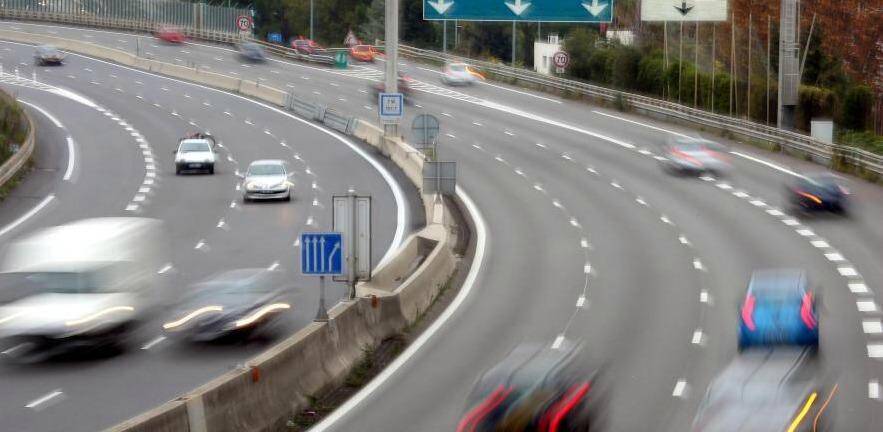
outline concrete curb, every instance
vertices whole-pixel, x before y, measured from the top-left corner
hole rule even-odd
[[[329,322],[312,323],[270,349],[250,360],[241,368],[231,371],[176,399],[109,429],[114,432],[133,431],[155,432],[248,431],[281,430],[290,416],[306,406],[311,397],[338,386],[363,356],[364,349],[377,346],[385,339],[400,333],[426,310],[453,274],[457,260],[453,250],[456,230],[446,202],[425,205],[427,226],[407,239],[392,258],[374,272],[374,281],[357,285],[358,299],[336,305],[329,313]],[[285,106],[286,93],[259,83],[138,57],[131,54],[89,43],[0,29],[0,38],[25,43],[53,44],[61,49],[184,80],[245,95],[279,106]],[[393,161],[421,191],[424,156],[399,139],[385,138],[380,128],[358,119],[352,135],[367,142]]]
[[[19,148],[19,150],[0,166],[0,186],[4,185],[18,173],[31,157],[33,153],[35,145],[35,141],[36,125],[28,112],[24,108],[22,111],[28,126],[28,132],[26,138]],[[0,98],[9,103],[13,104],[17,103],[15,98],[4,91],[0,90]]]

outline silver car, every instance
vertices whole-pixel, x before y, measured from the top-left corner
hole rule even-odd
[[[695,175],[705,173],[716,175],[726,175],[731,169],[726,147],[718,143],[698,138],[679,137],[673,139],[668,142],[664,151],[666,159],[663,163],[664,168],[670,172],[687,175],[691,174]]]
[[[34,56],[35,64],[39,66],[56,65],[62,65],[65,57],[65,54],[52,45],[41,45],[36,48]]]
[[[474,85],[478,80],[478,75],[466,63],[449,63],[445,65],[443,72],[442,81],[448,85]]]
[[[257,160],[250,164],[244,177],[243,186],[243,200],[247,202],[253,200],[276,199],[290,201],[293,183],[290,179],[293,174],[287,168],[287,164],[281,160]]]

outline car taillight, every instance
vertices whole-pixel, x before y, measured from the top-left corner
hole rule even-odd
[[[500,385],[488,396],[479,404],[469,411],[460,421],[457,428],[457,432],[474,432],[483,419],[503,402],[512,390],[511,388],[504,387]]]
[[[559,401],[552,405],[546,413],[541,421],[540,430],[544,432],[559,432],[561,424],[570,412],[583,400],[590,389],[590,382],[585,382],[573,385]]]
[[[756,327],[753,318],[753,313],[755,308],[756,298],[752,295],[748,295],[742,307],[741,312],[741,317],[743,322],[747,328],[751,331],[755,331]]]
[[[811,293],[806,293],[803,297],[800,314],[802,320],[806,327],[811,330],[815,329],[817,325],[817,321],[814,315],[813,310],[813,302]]]
[[[796,188],[795,193],[811,200],[817,204],[822,204],[822,199],[817,196],[801,190],[797,189]]]
[[[702,163],[697,159],[682,151],[678,150],[675,150],[671,153],[676,157],[682,159],[693,164],[697,166],[702,166]]]

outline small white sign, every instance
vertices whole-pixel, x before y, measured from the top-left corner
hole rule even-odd
[[[641,20],[646,21],[705,22],[724,21],[728,20],[728,0],[641,0]]]
[[[403,117],[403,112],[404,102],[402,93],[380,93],[378,102],[381,121],[386,122],[399,122]]]

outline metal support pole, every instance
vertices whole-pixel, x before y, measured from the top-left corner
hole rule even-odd
[[[309,19],[310,23],[309,34],[310,40],[315,40],[314,35],[314,1],[316,0],[310,0],[310,15]]]
[[[511,64],[514,68],[515,64],[516,58],[516,21],[512,21],[512,47],[511,51],[512,55],[511,60]]]
[[[665,70],[663,76],[664,78],[667,74],[669,65],[669,60],[667,38],[668,33],[667,28],[667,22],[669,21],[664,21],[664,66]],[[670,96],[669,85],[668,81],[665,77],[665,86],[663,89],[663,97],[667,100]]]
[[[356,197],[354,189],[349,189],[349,207],[352,211],[350,223],[351,231],[351,244],[349,248],[352,259],[348,271],[350,286],[348,299],[354,299],[356,292],[355,288],[356,284],[358,263],[357,244],[357,234],[356,230],[358,217],[357,219]]]
[[[770,80],[771,58],[771,19],[768,14],[767,48],[766,89],[766,103],[765,107],[766,119],[766,124],[769,125],[770,121],[769,115],[770,97]]]
[[[454,49],[456,50],[459,44],[459,31],[458,33],[459,24],[458,20],[454,20],[455,25],[454,28]]]
[[[712,23],[712,43],[711,74],[711,92],[710,108],[711,112],[715,112],[714,98],[716,90],[715,86],[716,66],[716,23]]]
[[[683,61],[683,21],[680,22],[679,45],[679,56],[678,58],[679,62],[678,85],[678,103],[681,104],[681,85],[682,81]]]
[[[399,17],[399,0],[386,0],[385,5],[385,48],[386,54],[385,75],[385,90],[389,93],[398,93],[397,78],[398,75],[397,70],[398,64],[397,55],[399,32],[398,33]],[[388,137],[398,136],[398,123],[384,124],[384,135]]]
[[[541,41],[542,39],[542,33],[541,28],[542,22],[540,21],[537,22],[538,27],[537,28],[537,41]]]
[[[326,322],[329,320],[326,308],[325,291],[326,293],[325,284],[325,276],[319,276],[319,300],[317,312],[314,321],[321,322]]]
[[[730,83],[730,110],[729,115],[733,117],[734,111],[735,86],[736,76],[735,43],[735,13],[733,11],[731,23],[731,45],[730,68],[731,72]],[[736,107],[735,106],[737,112],[737,105]]]
[[[443,26],[443,53],[446,53],[448,44],[447,43],[447,24],[448,20],[442,20]]]
[[[750,120],[751,108],[751,70],[752,62],[751,64],[752,40],[752,15],[753,14],[749,13],[748,41],[747,85],[746,96],[747,100],[746,105],[746,119]]]
[[[699,58],[699,40],[700,28],[699,21],[695,22],[696,27],[694,43],[694,108],[698,108],[698,90]]]

